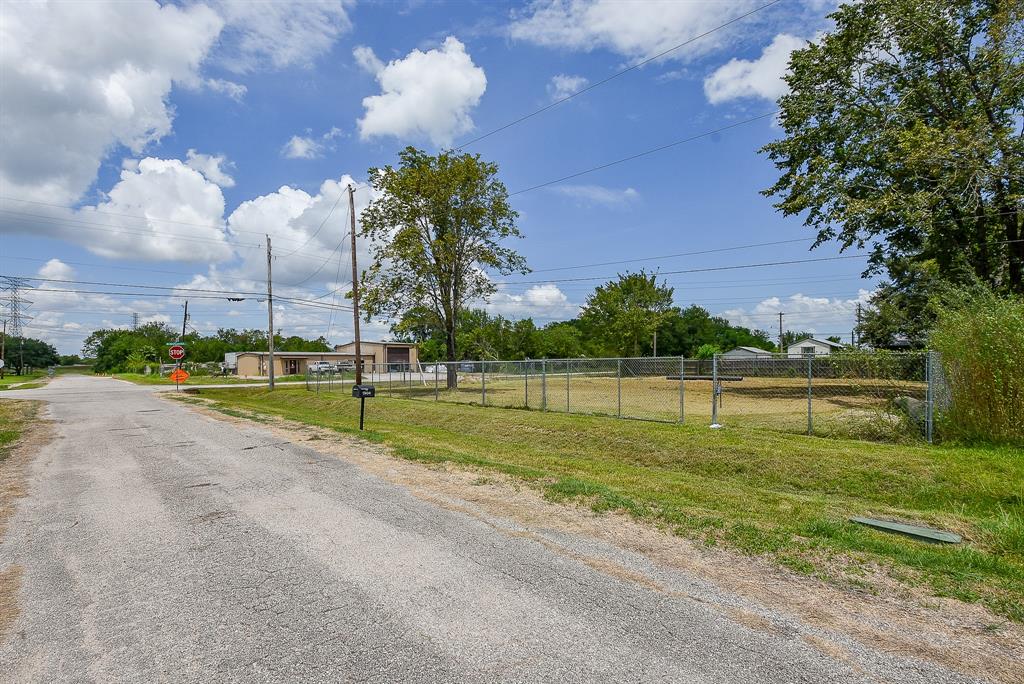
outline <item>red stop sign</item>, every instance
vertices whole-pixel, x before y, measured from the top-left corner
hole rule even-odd
[[[185,348],[180,345],[174,345],[169,348],[168,353],[171,359],[178,360],[184,358],[185,354]]]

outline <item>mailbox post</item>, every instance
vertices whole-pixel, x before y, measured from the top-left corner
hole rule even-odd
[[[352,391],[352,396],[355,397],[360,398],[360,409],[359,430],[362,431],[364,426],[365,404],[365,399],[375,397],[375,386],[371,385],[364,385],[358,384],[353,386]]]

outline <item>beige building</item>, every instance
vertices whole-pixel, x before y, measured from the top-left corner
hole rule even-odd
[[[350,343],[336,346],[334,352],[274,352],[274,371],[276,376],[291,375],[304,375],[312,362],[324,361],[331,364],[355,364],[354,341]],[[416,345],[409,343],[362,341],[360,350],[364,371],[368,371],[376,365],[377,370],[383,370],[385,365],[401,368],[405,367],[418,368],[418,357]],[[268,375],[268,353],[259,351],[234,353],[236,371],[239,377],[264,377]]]
[[[276,376],[291,375],[305,375],[310,363],[318,361],[325,361],[332,364],[354,362],[354,354],[348,354],[333,352],[274,352],[274,371]],[[268,375],[268,352],[238,352],[236,358],[237,376],[242,377],[264,377]],[[372,354],[363,354],[364,366],[373,362]]]
[[[363,357],[372,356],[375,364],[401,365],[413,368],[418,368],[418,350],[415,343],[365,341],[360,342],[360,352]],[[334,346],[335,352],[346,353],[354,357],[354,341],[345,344]]]

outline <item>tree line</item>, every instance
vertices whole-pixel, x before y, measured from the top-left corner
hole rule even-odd
[[[734,325],[696,305],[682,308],[673,305],[674,289],[658,281],[655,275],[641,272],[623,275],[598,287],[588,298],[578,318],[539,326],[530,318],[512,320],[499,314],[493,315],[481,308],[466,308],[460,312],[454,340],[455,355],[458,360],[494,359],[509,360],[553,358],[652,356],[656,350],[658,355],[695,357],[703,347],[703,354],[712,354],[742,346],[751,346],[773,351],[777,348],[768,333]],[[421,360],[428,362],[447,360],[448,346],[444,331],[430,324],[430,313],[418,309],[407,313],[391,330],[400,340],[419,343]]]
[[[168,343],[183,342],[186,348],[187,360],[191,362],[221,362],[226,353],[245,351],[267,351],[267,332],[259,329],[220,329],[210,336],[190,331],[183,338],[178,331],[163,323],[151,322],[134,329],[109,328],[93,331],[83,343],[83,353],[93,360],[94,372],[140,372],[148,365],[172,362],[167,355]],[[323,336],[310,340],[297,336],[284,337],[275,334],[275,349],[281,351],[331,351],[331,347]]]

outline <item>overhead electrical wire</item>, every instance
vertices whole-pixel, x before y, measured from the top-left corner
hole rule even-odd
[[[691,256],[772,246],[802,242],[813,242],[816,238],[800,238],[786,240],[757,243],[727,247],[685,252],[648,257],[644,257],[615,261],[599,262],[595,263],[531,270],[531,273],[537,273],[579,269],[640,262],[675,258],[685,256]]]
[[[711,130],[653,148],[619,159],[592,167],[509,193],[510,197],[522,194],[553,185],[649,155],[687,143],[704,138],[772,116],[777,114],[777,110],[773,110]]]
[[[766,3],[702,33],[617,72],[605,78],[588,85],[531,112],[457,146],[455,150],[461,150],[496,134],[534,117],[578,96],[601,86],[623,75],[636,70],[667,55],[778,3],[783,0],[772,0]]]
[[[705,272],[733,270],[819,262],[854,259],[868,258],[870,254],[859,254],[855,255],[845,255],[795,260],[788,260],[727,266],[706,267],[667,271],[660,271],[658,275],[666,275]],[[615,276],[600,276],[554,279],[515,281],[493,281],[497,284],[507,285],[530,284],[540,284],[566,282],[576,282],[602,280],[613,280]]]

